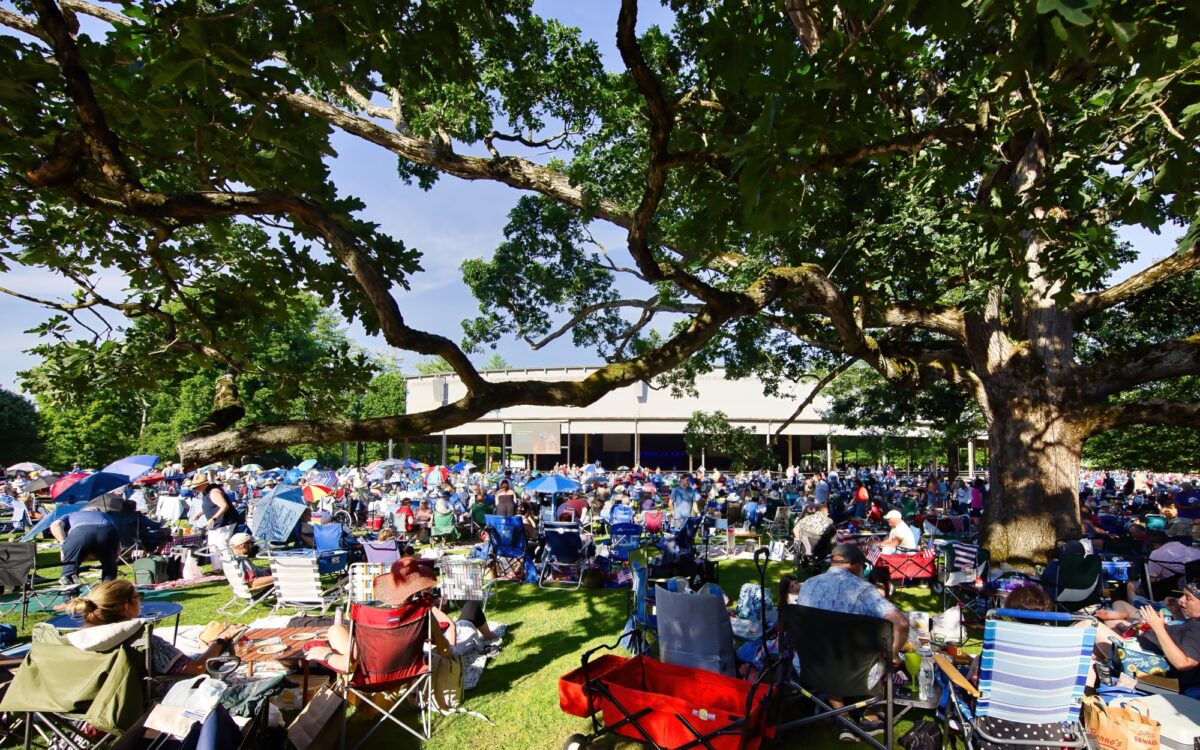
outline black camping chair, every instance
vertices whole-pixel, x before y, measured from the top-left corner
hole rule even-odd
[[[1100,603],[1103,595],[1103,579],[1102,558],[1097,555],[1082,557],[1075,555],[1064,555],[1059,560],[1057,571],[1052,580],[1043,580],[1043,586],[1047,591],[1057,608],[1067,612],[1075,612]]]
[[[35,543],[0,543],[0,588],[6,594],[20,595],[0,603],[0,611],[8,612],[21,609],[21,629],[25,627],[30,601],[34,596],[34,588],[37,559]]]
[[[782,733],[792,728],[831,718],[877,750],[890,750],[894,745],[894,725],[893,666],[890,657],[893,634],[893,623],[883,619],[795,605],[782,605],[777,609],[787,647],[796,655],[801,666],[799,673],[791,672],[784,682],[795,693],[789,700],[807,699],[816,704],[817,712],[813,715],[778,724],[778,731]],[[886,736],[882,744],[845,715],[850,712],[876,706],[883,707]],[[883,668],[878,687],[869,684],[869,675],[875,665],[882,661]],[[827,702],[830,695],[842,697],[846,702],[842,708],[834,708]]]

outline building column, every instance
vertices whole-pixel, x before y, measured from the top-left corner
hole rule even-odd
[[[410,441],[407,437],[403,439],[403,456],[406,460],[410,458]]]
[[[633,445],[634,452],[633,459],[633,464],[630,468],[635,468],[640,466],[640,426],[638,420],[635,419],[635,429]]]
[[[968,474],[971,479],[974,479],[976,470],[975,465],[975,442],[974,438],[970,438],[967,443],[968,465]]]
[[[490,432],[485,435],[485,473],[490,473],[491,471],[490,437]]]
[[[583,461],[585,464],[589,462],[589,433],[585,432],[583,436]]]
[[[833,456],[833,444],[832,435],[827,435],[826,458],[826,472],[827,474],[833,470],[834,461]]]
[[[788,436],[787,448],[788,464],[789,467],[794,465],[793,454],[793,437],[790,433]]]

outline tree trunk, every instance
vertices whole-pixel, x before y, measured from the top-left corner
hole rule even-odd
[[[989,389],[993,418],[989,428],[990,461],[989,465],[990,495],[986,508],[981,545],[989,550],[993,561],[1026,568],[1046,562],[1057,541],[1076,536],[1080,528],[1077,487],[1082,445],[1078,431],[1057,405],[1045,400],[1030,400],[1030,388],[1014,388],[1021,396],[998,403],[993,390]]]

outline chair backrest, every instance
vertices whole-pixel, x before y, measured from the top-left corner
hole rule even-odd
[[[546,555],[555,562],[569,564],[577,563],[584,558],[585,547],[580,528],[577,524],[556,523],[548,523],[544,525],[542,537],[546,544]]]
[[[622,504],[620,505],[614,505],[611,510],[610,523],[614,525],[619,524],[629,524],[633,522],[634,516],[634,511],[632,507],[627,505]]]
[[[430,668],[425,655],[425,643],[429,640],[432,617],[430,607],[423,605],[407,605],[399,607],[381,608],[354,603],[351,607],[352,636],[355,658],[351,686],[362,691],[379,691],[390,690],[411,679],[427,672]]]
[[[629,553],[639,548],[641,544],[642,527],[636,524],[628,523],[614,523],[610,529],[610,545],[612,551],[618,559],[627,559]]]
[[[328,524],[313,524],[313,532],[316,549],[320,552],[332,551],[342,548],[343,527],[340,524],[334,523]]]
[[[455,531],[455,517],[453,513],[433,513],[433,533],[446,533]]]
[[[1102,559],[1097,554],[1084,557],[1069,555],[1059,559],[1058,573],[1054,588],[1050,593],[1056,604],[1073,609],[1078,609],[1099,602],[1102,592]]]
[[[731,676],[735,675],[736,659],[731,622],[722,596],[707,592],[677,592],[658,585],[655,591],[655,602],[661,662],[701,669]]]
[[[976,714],[1026,724],[1042,724],[1077,720],[1089,669],[1096,635],[1094,621],[1085,627],[1059,627],[993,618],[1000,617],[1041,621],[1056,620],[1088,620],[1054,613],[999,610],[990,614],[985,626],[978,685],[981,694],[976,705]]]
[[[526,539],[523,519],[518,516],[510,516],[486,515],[490,545],[496,556],[507,558],[524,558]]]
[[[245,575],[239,563],[235,560],[222,557],[221,562],[222,570],[230,586],[233,595],[239,599],[250,600],[254,597],[245,579]]]
[[[1161,531],[1166,529],[1166,520],[1165,516],[1157,514],[1147,514],[1144,518],[1148,530],[1156,530]]]
[[[786,531],[790,529],[790,521],[791,511],[790,507],[781,505],[776,510],[772,520],[773,526],[777,529]]]
[[[634,621],[640,625],[647,625],[649,621],[647,600],[649,571],[643,560],[639,560],[636,554],[630,558],[630,569],[632,578],[631,589],[634,600],[633,605]]]
[[[22,589],[30,584],[30,577],[36,569],[36,543],[0,543],[0,588],[11,590]]]
[[[368,562],[366,563],[355,563],[349,566],[349,598],[351,603],[358,603],[375,601],[374,588],[374,582],[377,577],[390,570],[391,565],[378,562]]]
[[[484,600],[485,565],[483,560],[457,555],[443,555],[439,561],[439,582],[442,595],[446,598],[455,601],[480,601]]]
[[[890,649],[892,638],[892,623],[884,619],[796,605],[783,605],[778,608],[779,617],[788,645],[796,654],[801,665],[799,680],[806,687],[840,696],[860,696],[870,694],[869,675],[881,655]]]
[[[644,532],[652,534],[659,534],[663,531],[664,525],[664,513],[661,511],[646,511],[643,516],[643,520]]]
[[[389,566],[399,559],[400,555],[397,542],[393,539],[384,541],[365,541],[362,543],[364,554],[367,562],[383,564]]]
[[[324,601],[321,584],[317,558],[305,556],[275,556],[270,562],[273,580],[276,590],[277,600],[281,603],[320,603]]]

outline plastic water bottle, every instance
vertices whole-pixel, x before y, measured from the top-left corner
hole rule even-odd
[[[921,662],[918,674],[918,700],[925,701],[931,700],[933,696],[934,678],[932,653],[927,650],[923,649],[919,652],[921,655]]]

